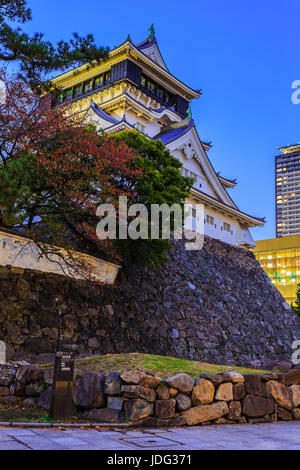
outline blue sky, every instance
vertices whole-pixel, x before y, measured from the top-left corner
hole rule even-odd
[[[42,31],[48,40],[68,39],[75,30],[82,35],[92,32],[98,44],[113,47],[125,41],[129,32],[134,43],[140,42],[146,38],[149,26],[154,23],[158,44],[171,73],[192,87],[202,89],[203,95],[192,103],[192,111],[201,139],[214,143],[209,156],[216,170],[227,178],[237,178],[238,185],[229,192],[240,209],[252,215],[265,216],[267,220],[264,228],[251,229],[255,240],[275,237],[274,180],[274,156],[277,152],[277,147],[300,142],[299,118],[300,106],[291,103],[292,82],[300,79],[299,46],[298,42],[299,34],[300,0],[226,0],[184,0],[120,1],[80,0],[52,0],[48,2],[37,0],[29,0],[28,5],[32,8],[33,21],[23,27],[28,32]]]

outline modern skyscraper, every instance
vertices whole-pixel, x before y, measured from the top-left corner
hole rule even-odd
[[[276,206],[276,237],[300,234],[300,143],[297,144],[278,148],[283,153],[275,157],[275,184]]]
[[[196,216],[194,207],[198,204],[204,204],[204,233],[223,242],[248,248],[256,245],[248,228],[264,225],[264,219],[250,215],[241,211],[234,202],[227,191],[235,186],[236,181],[226,178],[215,171],[207,154],[211,145],[200,138],[193,120],[190,105],[191,101],[200,97],[201,91],[193,89],[171,74],[165,63],[151,27],[151,34],[146,40],[136,45],[128,37],[124,43],[110,51],[108,59],[99,63],[85,64],[52,79],[53,86],[61,90],[58,106],[68,105],[72,114],[88,116],[97,127],[109,134],[125,130],[135,130],[156,141],[160,140],[182,164],[182,173],[195,179],[187,202],[193,207],[190,213],[194,223]]]

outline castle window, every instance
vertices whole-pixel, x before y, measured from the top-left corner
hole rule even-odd
[[[173,99],[172,95],[168,92],[165,92],[165,94],[164,98],[167,105],[169,106],[173,104]]]
[[[163,98],[164,90],[160,87],[158,87],[157,90],[157,96],[159,100],[162,100]]]
[[[230,232],[231,232],[231,225],[228,223],[224,222],[223,226],[225,231]]]
[[[84,83],[84,85],[83,92],[86,93],[92,90],[93,83],[92,80],[90,80]]]
[[[166,105],[169,106],[173,105],[175,103],[175,99],[176,97],[154,81],[149,78],[145,75],[141,74],[141,80],[140,84],[142,89],[146,90],[146,94],[147,93],[156,98],[157,100]]]
[[[139,131],[144,133],[145,131],[145,126],[142,124],[138,122],[135,124],[136,129],[139,130]]]
[[[68,101],[72,99],[72,90],[73,92],[72,88],[68,88],[70,89],[65,90],[64,99],[66,101]]]
[[[155,83],[149,80],[148,81],[148,92],[149,90],[151,94],[155,94]]]
[[[82,94],[82,83],[77,85],[74,88],[74,96],[76,97]]]
[[[110,75],[111,75],[110,71],[108,72],[106,72],[105,75],[105,79],[104,84],[107,85],[110,81]]]

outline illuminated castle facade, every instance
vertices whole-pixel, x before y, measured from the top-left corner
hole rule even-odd
[[[210,148],[210,144],[201,140],[191,117],[190,104],[193,99],[199,98],[201,92],[191,88],[172,75],[165,64],[153,32],[150,36],[140,44],[134,45],[129,36],[123,44],[110,51],[108,59],[96,65],[86,64],[56,77],[52,81],[61,91],[59,105],[70,104],[73,113],[87,113],[93,122],[107,133],[113,133],[127,129],[136,129],[152,139],[161,141],[182,163],[182,173],[195,179],[188,201],[193,204],[202,203],[205,208],[205,234],[230,244],[246,247],[256,246],[248,227],[263,226],[264,220],[247,214],[239,210],[226,190],[235,186],[236,181],[227,179],[216,173],[207,154]]]

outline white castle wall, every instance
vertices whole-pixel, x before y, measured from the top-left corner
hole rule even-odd
[[[78,279],[85,279],[84,275],[69,267],[56,255],[51,255],[51,261],[41,256],[41,252],[38,246],[25,237],[0,231],[0,266],[6,266],[19,267],[19,268],[36,270],[49,273],[59,274]],[[92,272],[93,279],[104,283],[113,284],[117,276],[120,266],[110,262],[85,254],[74,252],[74,256],[79,259],[82,259]]]

